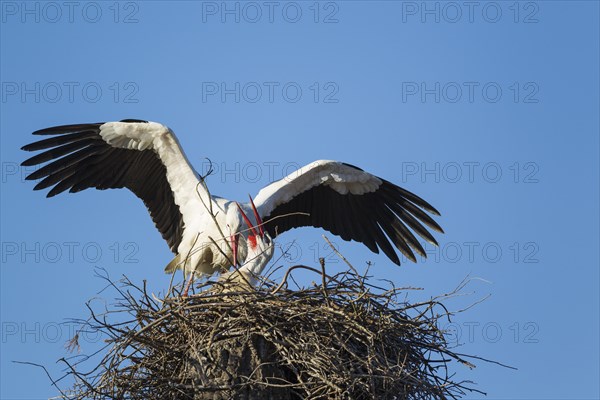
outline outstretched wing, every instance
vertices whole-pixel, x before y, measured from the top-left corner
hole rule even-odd
[[[443,233],[442,229],[427,213],[440,215],[436,209],[415,194],[351,165],[334,161],[319,160],[312,163],[262,189],[254,200],[260,215],[265,223],[265,229],[273,236],[294,228],[305,226],[321,227],[345,240],[353,240],[363,243],[372,251],[376,253],[381,249],[391,261],[399,265],[400,261],[392,244],[409,259],[416,261],[413,250],[426,258],[425,252],[414,233],[436,246],[437,242],[425,226],[435,231]]]
[[[196,195],[198,176],[189,163],[174,134],[169,128],[158,123],[138,120],[124,120],[119,122],[67,125],[38,130],[32,134],[52,137],[26,145],[22,149],[28,151],[45,150],[25,161],[21,165],[31,166],[49,162],[28,176],[27,180],[43,179],[33,188],[38,191],[52,186],[46,197],[51,197],[67,190],[72,193],[93,187],[101,190],[115,188],[128,188],[138,197],[143,200],[156,226],[172,251],[176,253],[186,225],[186,212],[190,212],[190,197]]]

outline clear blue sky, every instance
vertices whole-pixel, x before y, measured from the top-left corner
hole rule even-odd
[[[373,276],[425,289],[409,294],[414,301],[451,291],[466,275],[483,278],[468,287],[476,293],[447,304],[455,310],[491,293],[491,298],[457,317],[450,328],[461,351],[516,366],[516,371],[480,362],[473,372],[460,365],[453,366],[458,378],[474,380],[490,399],[597,399],[599,366],[599,9],[597,1],[563,1],[446,3],[377,1],[240,3],[234,2],[100,2],[1,2],[1,224],[1,399],[46,398],[57,394],[42,371],[13,361],[43,363],[56,378],[62,371],[54,361],[66,355],[63,346],[73,329],[67,319],[87,317],[84,302],[95,295],[110,302],[114,293],[97,294],[105,284],[94,276],[94,267],[105,267],[115,279],[124,273],[137,283],[146,278],[156,292],[168,286],[170,278],[161,272],[172,256],[138,199],[126,191],[89,191],[47,199],[22,177],[31,170],[17,166],[28,156],[18,149],[33,139],[29,132],[52,125],[137,118],[159,121],[173,128],[192,163],[201,171],[208,156],[219,169],[209,182],[212,192],[240,201],[297,166],[322,158],[347,161],[420,194],[443,212],[439,221],[447,233],[439,238],[442,248],[425,261],[397,267],[359,245],[332,238],[348,258],[361,268],[371,259]],[[343,268],[329,253],[319,230],[303,229],[286,233],[277,241],[284,246],[295,240],[293,257],[278,264],[314,263],[317,256],[326,256],[331,271]],[[96,337],[83,338],[84,354],[98,347]]]

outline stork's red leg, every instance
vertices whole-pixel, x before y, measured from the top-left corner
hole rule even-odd
[[[182,295],[182,297],[188,297],[188,293],[192,283],[194,279],[194,274],[192,273],[185,287],[184,291]]]

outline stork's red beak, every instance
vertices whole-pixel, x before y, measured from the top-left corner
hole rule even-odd
[[[250,230],[250,234],[248,236],[248,241],[252,249],[256,249],[257,241],[256,237],[264,238],[264,232],[263,223],[252,199],[249,195],[251,206],[253,210],[254,215],[257,222],[257,226],[253,225],[237,201],[236,204],[246,224]]]
[[[253,201],[252,197],[249,194],[249,199],[252,207],[255,218],[257,222],[261,238],[264,236],[264,232],[263,223],[261,218],[257,210]]]
[[[249,228],[251,232],[251,236],[260,236],[261,238],[264,236],[264,232],[263,223],[250,195],[249,197],[250,201],[256,221],[257,221],[258,233],[255,226],[251,222],[237,201],[236,204],[245,222]]]
[[[252,236],[256,236],[257,234],[255,227],[254,227],[245,213],[239,204],[239,203],[236,202],[236,204],[246,224],[249,228],[251,233],[250,235]]]
[[[236,235],[231,235],[230,238],[232,246],[233,260],[233,265],[236,266],[238,265],[238,254],[237,256],[238,250],[238,234],[234,234]]]

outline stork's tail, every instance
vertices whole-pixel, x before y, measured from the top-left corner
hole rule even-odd
[[[180,255],[178,254],[173,258],[165,268],[165,273],[170,274],[174,272],[179,268],[180,268]]]

